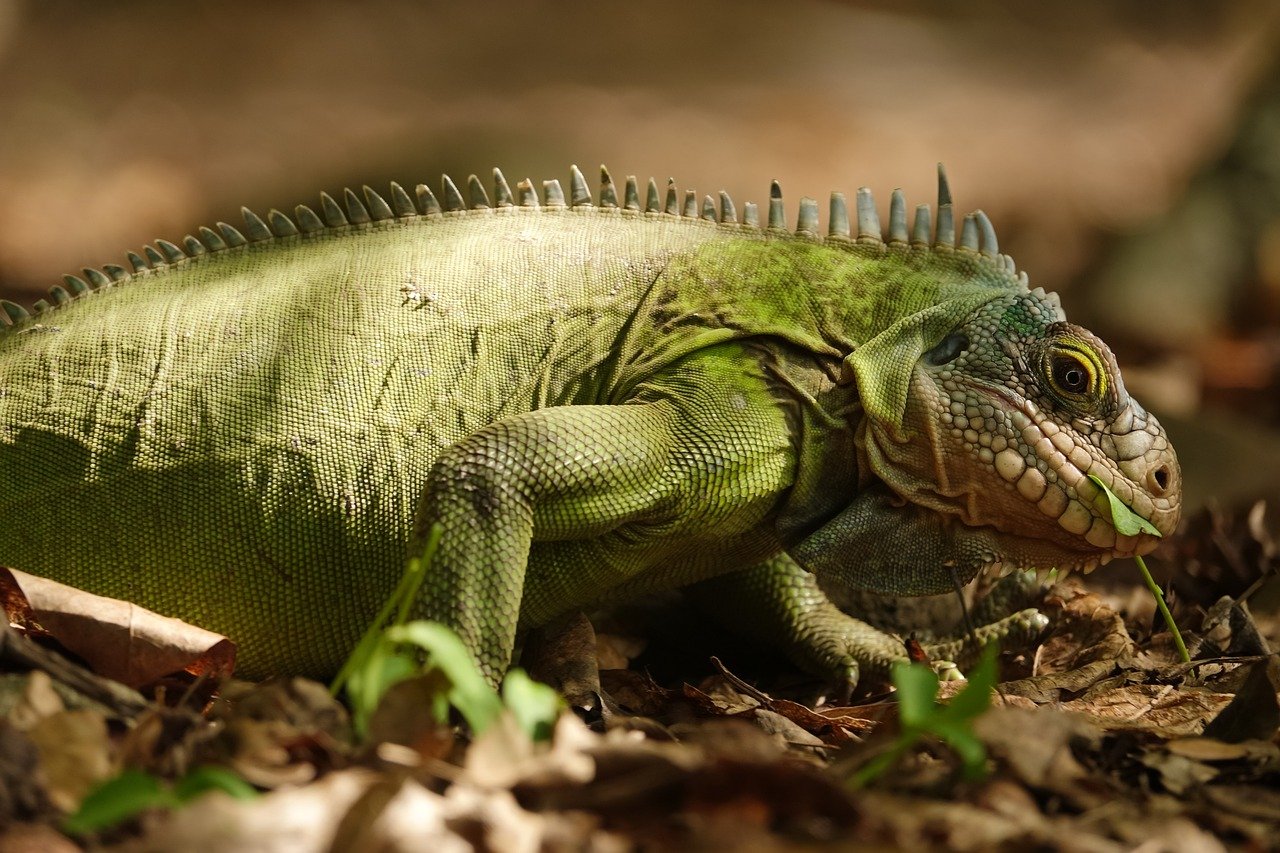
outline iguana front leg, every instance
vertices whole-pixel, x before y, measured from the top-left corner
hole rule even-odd
[[[904,641],[840,610],[819,587],[818,578],[784,552],[749,568],[698,584],[693,589],[695,597],[723,623],[783,650],[800,667],[831,682],[840,692],[849,693],[863,675],[887,676],[894,662],[909,660]],[[955,673],[954,662],[969,661],[977,649],[992,641],[1004,646],[1028,642],[1043,630],[1048,620],[1034,608],[989,614],[990,620],[975,626],[973,642],[967,636],[949,637],[921,644],[935,664]]]
[[[725,344],[702,351],[642,385],[627,405],[569,406],[532,411],[490,424],[447,450],[434,466],[416,526],[419,538],[435,521],[444,526],[439,548],[423,590],[420,614],[453,626],[491,680],[499,679],[509,665],[523,609],[528,626],[643,578],[648,569],[660,574],[674,549],[741,539],[744,530],[755,530],[790,481],[795,463],[788,421],[763,375],[739,345]],[[538,551],[536,569],[526,590],[531,548]],[[665,579],[664,586],[678,586],[703,576]],[[749,558],[758,559],[773,549],[762,541]],[[706,573],[729,570],[728,553],[723,566],[704,565]]]

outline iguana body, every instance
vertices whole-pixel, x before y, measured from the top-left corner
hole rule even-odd
[[[424,186],[416,203],[394,186],[391,206],[367,190],[367,207],[348,191],[346,212],[324,196],[323,218],[300,206],[296,224],[273,210],[269,224],[246,212],[248,242],[227,225],[135,259],[136,272],[88,270],[33,316],[6,302],[13,325],[0,334],[0,562],[220,629],[241,644],[244,672],[332,673],[385,598],[433,522],[444,534],[416,612],[454,625],[492,677],[508,666],[518,631],[603,597],[680,586],[742,569],[755,614],[811,668],[854,675],[862,636],[825,604],[818,586],[861,586],[899,595],[943,592],[993,562],[1066,567],[1151,549],[1151,537],[1116,537],[1081,472],[1093,473],[1164,532],[1175,526],[1180,496],[1176,461],[1159,425],[1126,395],[1106,346],[1062,320],[1055,299],[1025,287],[980,214],[968,217],[956,249],[945,188],[935,234],[926,208],[909,234],[899,193],[883,240],[868,193],[860,193],[853,236],[841,198],[832,196],[832,234],[819,239],[815,204],[804,200],[796,233],[783,228],[776,185],[767,228],[735,223],[731,210],[677,213],[674,189],[663,206],[652,183],[644,211],[632,182],[619,208],[608,178],[596,207],[575,169],[570,205],[552,183],[541,207],[526,182],[515,199],[499,176],[496,208],[472,178],[470,209],[447,181],[444,213]]]

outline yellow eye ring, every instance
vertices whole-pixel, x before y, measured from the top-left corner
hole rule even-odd
[[[1054,392],[1068,400],[1081,401],[1099,401],[1106,393],[1106,375],[1098,355],[1088,346],[1074,340],[1060,340],[1047,349],[1045,363],[1045,373]]]

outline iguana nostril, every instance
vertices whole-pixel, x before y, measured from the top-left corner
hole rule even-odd
[[[1170,479],[1170,473],[1167,465],[1161,465],[1150,473],[1148,480],[1148,488],[1153,494],[1162,495],[1166,492]]]

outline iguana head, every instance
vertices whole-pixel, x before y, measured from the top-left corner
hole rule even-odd
[[[1096,476],[1136,513],[1165,535],[1174,532],[1180,513],[1181,482],[1177,458],[1159,422],[1127,393],[1112,351],[1094,334],[1065,320],[1055,298],[1039,290],[1010,293],[986,303],[949,329],[935,329],[911,369],[900,417],[869,417],[864,426],[864,471],[885,483],[902,501],[934,511],[966,527],[994,531],[995,550],[1014,563],[1089,569],[1114,557],[1149,553],[1158,541],[1152,534],[1119,535],[1113,526],[1106,498],[1088,476]]]

